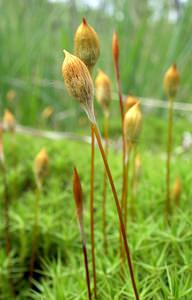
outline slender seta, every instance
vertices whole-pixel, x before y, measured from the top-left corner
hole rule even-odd
[[[98,102],[101,106],[103,111],[104,119],[104,124],[103,128],[105,144],[105,151],[106,157],[108,157],[109,137],[109,118],[110,112],[109,108],[111,100],[111,82],[108,76],[101,70],[99,70],[98,74],[95,80],[96,96],[96,98]],[[107,221],[106,214],[107,206],[106,208],[107,188],[107,174],[104,166],[103,184],[102,203],[102,208],[103,240],[103,244],[105,253],[109,252],[108,251],[107,227]]]
[[[29,269],[29,278],[30,286],[32,285],[32,281],[34,272],[35,263],[37,252],[38,247],[39,231],[39,222],[40,204],[40,200],[42,193],[42,189],[44,182],[46,175],[47,177],[49,163],[49,159],[47,153],[45,149],[42,149],[37,155],[35,158],[34,165],[34,171],[36,187],[35,194],[35,202],[34,215],[34,219],[32,235],[32,250]]]
[[[86,277],[87,290],[88,294],[88,299],[90,300],[92,299],[91,294],[90,280],[88,264],[87,252],[85,235],[84,231],[83,216],[83,194],[80,179],[76,168],[74,168],[73,175],[73,191],[76,208],[76,212],[79,225],[80,232],[82,243],[82,248],[84,260],[85,269]]]
[[[65,85],[70,95],[71,95],[77,99],[81,106],[85,111],[92,125],[94,132],[99,148],[106,170],[115,202],[117,210],[123,240],[130,274],[133,288],[136,300],[138,300],[139,296],[134,275],[131,259],[130,253],[127,240],[125,227],[124,223],[121,209],[116,190],[112,176],[105,153],[100,135],[99,130],[97,126],[94,112],[93,101],[94,91],[93,82],[89,72],[85,64],[77,57],[73,55],[66,51],[64,51],[65,57],[62,67],[62,71],[64,79]]]
[[[79,27],[77,28],[74,39],[74,47],[76,55],[84,62],[92,76],[93,67],[94,67],[99,57],[100,52],[100,48],[99,39],[97,34],[95,30],[90,26],[84,17],[83,20]],[[97,300],[97,288],[96,269],[95,248],[94,215],[94,177],[95,173],[94,169],[95,151],[95,144],[94,133],[91,125],[91,159],[90,182],[90,213],[91,227],[90,225],[91,231],[91,242],[92,264],[93,268],[94,290],[94,296]]]
[[[124,119],[124,130],[126,142],[126,147],[127,151],[126,155],[126,174],[125,172],[126,179],[124,195],[125,195],[124,201],[125,219],[125,225],[127,228],[127,211],[128,185],[129,181],[128,178],[129,168],[129,164],[131,153],[133,149],[136,145],[138,141],[140,134],[142,126],[142,115],[140,107],[140,103],[139,101],[131,107],[126,113]]]
[[[164,88],[165,92],[168,98],[168,128],[167,149],[166,170],[166,193],[165,214],[165,219],[167,223],[170,223],[171,207],[170,186],[171,160],[172,153],[173,135],[173,110],[174,100],[175,100],[178,88],[180,79],[180,75],[177,69],[177,68],[176,64],[173,64],[167,71],[164,76],[164,82],[163,80]]]

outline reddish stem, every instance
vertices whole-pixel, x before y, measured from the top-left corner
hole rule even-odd
[[[120,80],[119,61],[119,51],[118,38],[117,33],[115,33],[116,43],[115,42],[116,46],[115,48],[116,50],[117,51],[113,50],[114,65],[116,82],[118,91],[119,102],[120,108],[121,117],[122,143],[122,149],[123,155],[122,159],[123,177],[122,189],[121,200],[122,213],[124,214],[124,208],[123,210],[124,204],[125,195],[124,193],[126,186],[126,144],[124,130],[124,113],[123,98],[121,84]],[[121,233],[119,234],[120,238],[120,246],[121,258],[123,259],[124,256],[122,248],[121,235]]]
[[[107,233],[107,229],[106,212],[106,205],[107,187],[107,174],[105,168],[104,169],[103,186],[103,199],[102,204],[103,218],[103,231],[104,249],[104,250],[107,255],[108,249]],[[105,146],[105,150],[106,158],[108,155],[108,118],[109,120],[108,115],[105,115],[104,118],[104,130]]]
[[[173,99],[170,98],[168,104],[168,134],[167,147],[167,151],[166,170],[166,203],[165,210],[166,220],[169,224],[169,218],[171,213],[171,209],[170,192],[170,168],[172,149],[172,140],[173,122]]]
[[[131,197],[130,206],[131,216],[134,221],[136,218],[136,211],[135,207],[136,195],[138,182],[138,178],[136,172],[136,168],[135,164],[136,154],[137,153],[136,149],[136,145],[133,146],[133,151],[134,151],[132,159],[133,165],[133,170],[131,184]]]
[[[29,270],[29,279],[30,287],[32,286],[32,282],[34,271],[34,266],[36,258],[37,251],[38,245],[39,225],[39,204],[41,192],[41,188],[40,188],[37,186],[36,192],[35,207],[34,223],[33,227],[32,238],[32,247],[30,263]]]
[[[128,189],[129,173],[130,158],[131,152],[131,147],[130,147],[127,152],[127,157],[125,165],[125,185],[123,193],[124,193],[124,201],[123,205],[124,209],[124,222],[126,230],[127,232],[127,223],[128,207]]]
[[[91,295],[90,280],[89,274],[88,263],[87,253],[86,244],[84,237],[82,237],[82,247],[84,259],[85,270],[86,274],[86,279],[87,287],[88,295],[88,299],[90,300],[92,299]]]
[[[119,219],[120,226],[126,255],[132,284],[136,300],[139,300],[139,295],[137,289],[135,280],[134,275],[131,259],[130,253],[126,236],[126,232],[121,209],[118,198],[117,194],[113,180],[112,176],[105,153],[102,143],[100,135],[98,128],[96,124],[93,124],[94,131],[97,141],[101,154],[106,170],[111,187],[111,188],[114,198],[116,206]]]
[[[94,225],[94,164],[95,150],[95,146],[94,129],[92,124],[91,129],[91,168],[90,187],[90,211],[91,229],[91,244],[92,262],[93,270],[94,288],[94,296],[96,300],[97,298],[97,288],[96,271],[95,252],[95,244]]]
[[[6,170],[4,166],[3,169],[3,175],[4,193],[4,211],[5,229],[5,245],[6,255],[9,256],[11,248],[10,241],[10,225],[9,210],[10,202],[8,188],[7,181]]]

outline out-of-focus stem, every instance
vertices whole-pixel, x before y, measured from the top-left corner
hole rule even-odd
[[[104,250],[107,255],[108,248],[107,233],[107,229],[106,212],[106,204],[107,186],[107,174],[105,169],[104,167],[103,185],[103,194],[102,205],[103,219],[102,217],[103,223],[103,232]],[[109,115],[107,114],[105,114],[104,119],[104,130],[105,148],[105,152],[107,158],[108,156],[108,127]]]
[[[92,262],[93,271],[94,287],[94,296],[96,300],[97,298],[97,288],[96,271],[95,252],[95,244],[94,225],[94,167],[95,149],[95,144],[94,129],[92,124],[91,129],[91,167],[90,186],[90,211],[91,229],[91,244]]]
[[[16,150],[16,140],[15,131],[13,130],[10,132],[11,136],[11,146],[13,162],[13,166],[15,174],[14,182],[13,191],[13,198],[16,199],[17,197],[17,173],[16,175],[17,169],[16,170],[17,165]]]
[[[38,246],[39,225],[39,205],[41,194],[41,187],[37,184],[36,192],[35,205],[34,222],[32,236],[32,249],[30,263],[29,275],[30,287],[32,284],[32,282],[34,270],[34,266],[37,252]]]
[[[136,144],[133,147],[133,154],[132,158],[133,164],[133,168],[131,184],[131,193],[130,208],[131,216],[133,220],[136,218],[135,201],[137,186],[138,182],[138,178],[137,178],[135,162],[137,149]]]
[[[16,148],[15,150],[16,146],[16,140],[15,131],[12,131],[10,132],[11,136],[11,143],[12,151],[13,165],[14,169],[16,169],[17,160],[16,157]]]
[[[119,101],[121,117],[122,136],[122,147],[123,159],[122,163],[123,167],[123,183],[122,190],[121,205],[123,205],[123,191],[125,183],[125,170],[126,150],[126,144],[124,130],[124,115],[123,98],[121,85],[120,78],[119,65],[119,61],[114,60],[115,70],[115,76],[117,85]]]
[[[6,255],[9,256],[11,248],[10,241],[10,223],[9,212],[10,202],[8,186],[7,181],[7,175],[6,168],[4,165],[2,168],[3,177],[4,193],[4,212],[5,230],[5,247]]]
[[[106,170],[111,187],[111,188],[114,198],[116,206],[119,219],[120,226],[126,254],[131,280],[136,300],[139,300],[139,295],[137,289],[135,280],[134,275],[131,259],[130,253],[127,240],[125,226],[123,220],[122,212],[115,187],[112,176],[105,153],[102,143],[100,135],[99,130],[96,124],[93,125],[95,135],[97,140],[97,141],[100,151]]]
[[[92,299],[91,294],[90,280],[88,264],[87,251],[86,247],[86,243],[84,231],[84,227],[83,224],[80,224],[80,229],[82,240],[82,247],[84,259],[85,270],[86,276],[87,289],[88,295],[88,300],[91,300]]]
[[[4,192],[3,199],[4,197],[4,221],[5,225],[4,229],[5,235],[5,250],[7,257],[9,257],[8,267],[7,265],[9,279],[11,291],[11,296],[13,300],[15,297],[15,291],[11,276],[12,268],[11,256],[10,258],[9,256],[11,251],[11,247],[10,228],[10,218],[9,214],[10,208],[10,199],[8,186],[7,179],[7,172],[5,164],[4,164],[1,166],[3,178]]]
[[[15,292],[14,285],[12,279],[12,263],[10,254],[11,252],[11,246],[10,225],[10,204],[11,200],[9,188],[7,178],[7,170],[4,156],[3,145],[3,129],[1,125],[0,128],[0,170],[2,175],[3,187],[3,207],[4,227],[5,248],[5,252],[8,260],[7,268],[8,280],[10,284],[11,299],[15,299]]]
[[[127,155],[125,163],[125,184],[123,192],[123,201],[124,217],[124,222],[126,230],[127,232],[127,223],[128,207],[128,198],[129,182],[129,170],[130,162],[131,148],[132,150],[131,146],[129,147],[127,147]]]
[[[169,222],[169,218],[171,213],[171,208],[170,189],[170,168],[172,149],[172,140],[173,122],[173,99],[171,98],[169,98],[168,105],[168,134],[167,147],[167,151],[166,170],[166,202],[165,211],[166,221]]]
[[[124,113],[123,98],[121,85],[120,76],[119,64],[119,60],[118,56],[116,57],[114,57],[114,61],[115,77],[117,86],[119,101],[121,117],[122,136],[122,155],[123,153],[122,160],[122,168],[123,172],[122,177],[123,177],[122,188],[121,201],[121,205],[123,216],[124,214],[124,209],[123,205],[124,199],[124,193],[126,182],[126,160],[126,144],[124,130]],[[122,257],[122,260],[124,256],[122,247],[121,230],[119,229],[120,248],[121,259]]]

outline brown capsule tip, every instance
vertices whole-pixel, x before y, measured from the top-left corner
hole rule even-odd
[[[141,108],[141,102],[138,100],[133,106],[134,108],[140,110]]]
[[[131,94],[129,94],[125,102],[125,110],[126,112],[132,107],[139,102],[139,101],[136,97]]]
[[[113,34],[112,43],[112,51],[115,62],[117,63],[119,58],[119,46],[118,35],[115,31]]]
[[[173,65],[173,69],[177,69],[177,66],[175,62]]]
[[[85,26],[87,26],[87,21],[85,17],[83,17],[82,21]]]

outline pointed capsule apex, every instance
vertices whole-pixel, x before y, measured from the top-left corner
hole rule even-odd
[[[177,67],[176,63],[175,62],[172,66],[174,70],[175,69],[176,71]]]
[[[87,21],[85,17],[83,17],[82,21],[85,26],[87,25]]]
[[[125,102],[125,112],[126,112],[130,109],[136,104],[140,101],[136,98],[136,97],[131,94],[129,94]]]
[[[112,51],[114,60],[117,65],[119,58],[119,44],[117,32],[115,32],[113,33],[112,44]]]
[[[140,108],[141,104],[140,106],[140,101],[139,101],[135,104],[135,108]]]
[[[69,53],[67,50],[63,49],[63,52],[65,56],[66,57]]]

